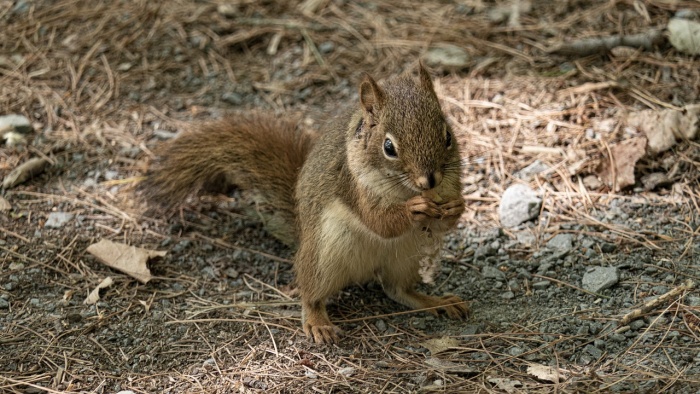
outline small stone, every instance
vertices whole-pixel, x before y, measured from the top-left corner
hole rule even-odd
[[[622,342],[626,340],[626,338],[624,335],[615,333],[617,334],[614,334],[610,335],[610,340],[614,342]]]
[[[191,242],[190,240],[182,240],[175,245],[172,250],[173,253],[179,253],[183,251],[190,246]]]
[[[524,351],[521,347],[515,346],[509,348],[508,351],[507,351],[509,355],[516,357],[522,354]]]
[[[513,299],[515,296],[514,292],[510,291],[505,291],[501,296],[501,298],[508,300]]]
[[[9,302],[6,300],[2,298],[0,298],[0,309],[9,309]]]
[[[610,243],[604,243],[600,245],[601,251],[604,253],[610,253],[614,252],[617,248],[618,247],[614,244]]]
[[[631,330],[636,331],[646,326],[646,324],[643,320],[640,319],[630,322],[629,326]]]
[[[385,332],[387,330],[387,326],[383,319],[379,319],[374,323],[377,330],[381,332]]]
[[[513,227],[535,218],[539,215],[541,204],[541,200],[531,188],[522,184],[514,184],[507,188],[502,197],[499,208],[499,216],[501,223],[504,227]]]
[[[450,44],[440,44],[428,49],[428,50],[423,57],[425,64],[431,67],[444,67],[458,69],[468,66],[470,59],[469,55],[463,48]]]
[[[352,376],[355,372],[355,368],[353,367],[346,367],[339,370],[338,369],[338,373],[344,376],[348,377]]]
[[[230,278],[234,279],[238,278],[239,274],[239,272],[233,268],[227,268],[224,272],[225,275]]]
[[[218,276],[216,271],[213,267],[209,266],[205,267],[201,270],[204,276],[212,279],[217,277]]]
[[[236,6],[232,4],[220,4],[217,8],[217,12],[222,15],[226,17],[233,17],[237,15],[238,10]]]
[[[387,362],[383,360],[382,360],[375,362],[375,366],[379,368],[389,368],[390,366],[391,365]]]
[[[592,267],[589,271],[585,273],[582,279],[582,287],[586,290],[595,293],[597,293],[613,286],[619,281],[619,270],[615,267],[602,267]]]
[[[324,54],[332,52],[335,48],[335,43],[331,41],[325,41],[319,45],[319,51]]]
[[[550,167],[544,163],[539,160],[535,160],[534,162],[515,173],[516,177],[523,180],[528,181],[536,175],[546,171],[550,169]]]
[[[221,99],[226,102],[233,105],[240,105],[243,103],[243,99],[241,95],[237,93],[233,92],[226,92],[221,95]]]
[[[74,215],[75,214],[63,212],[51,212],[48,218],[44,225],[45,228],[60,228],[73,219]]]
[[[5,132],[9,131],[13,131],[25,134],[31,132],[33,128],[28,118],[24,116],[20,115],[14,115],[10,115],[0,116],[0,131]]]
[[[315,379],[317,378],[317,374],[311,370],[306,370],[305,375],[307,378],[311,379]]]
[[[585,336],[589,334],[589,326],[586,324],[582,324],[577,330],[576,335],[579,336]]]
[[[532,285],[533,289],[538,290],[543,290],[548,288],[551,284],[551,282],[547,280],[543,280],[543,281],[534,282]]]
[[[482,275],[484,278],[501,280],[505,279],[505,274],[497,268],[489,265],[487,265],[482,268]]]
[[[599,349],[594,346],[589,344],[585,346],[584,351],[591,355],[592,356],[596,359],[598,359],[603,356],[603,352]]]
[[[550,239],[547,243],[547,248],[559,251],[564,251],[568,252],[572,250],[573,246],[573,234],[558,234]]]
[[[165,130],[159,129],[157,129],[153,131],[154,136],[159,139],[162,140],[168,140],[174,138],[177,134],[177,133]]]

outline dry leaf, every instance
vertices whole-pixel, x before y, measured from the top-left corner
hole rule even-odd
[[[84,301],[84,304],[91,305],[95,304],[100,298],[99,293],[100,290],[110,286],[114,283],[111,277],[107,277],[91,291]]]
[[[491,377],[487,379],[491,383],[495,384],[497,388],[501,389],[507,393],[514,393],[519,392],[518,387],[522,387],[522,383],[520,381],[506,378],[499,378]]]
[[[9,211],[12,207],[10,203],[6,199],[1,196],[0,197],[0,211]]]
[[[541,380],[555,383],[559,383],[564,377],[557,368],[547,366],[539,364],[533,364],[527,367],[527,373],[532,375]]]
[[[459,347],[461,343],[460,341],[454,338],[446,337],[431,339],[421,343],[420,345],[424,347],[430,351],[433,356],[444,351],[455,348]]]
[[[156,251],[139,248],[103,239],[99,242],[91,245],[87,248],[87,252],[91,254],[104,264],[122,272],[132,277],[145,284],[151,279],[151,273],[147,266],[147,261],[154,257],[163,257],[168,252],[162,251]]]
[[[682,139],[692,140],[696,137],[700,126],[700,103],[683,107],[681,111],[671,109],[659,111],[657,110],[647,110],[630,113],[627,117],[626,123],[630,126],[634,127],[645,134],[648,140],[648,146],[650,154],[657,154],[669,149],[675,145],[677,140]]]
[[[634,185],[635,181],[634,171],[637,161],[645,155],[646,138],[642,137],[636,137],[609,147],[615,167],[613,172],[610,167],[610,159],[602,161],[598,174],[603,181],[610,186],[615,185],[615,192],[619,191],[628,186]]]
[[[475,370],[462,364],[459,364],[451,361],[439,359],[433,357],[426,360],[425,364],[436,369],[441,370],[447,372],[457,373],[472,374],[477,372]]]
[[[33,158],[17,167],[6,176],[3,181],[3,188],[9,189],[26,181],[37,175],[41,174],[49,163],[48,160],[41,158]]]

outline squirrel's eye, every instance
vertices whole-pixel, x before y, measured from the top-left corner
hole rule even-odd
[[[449,148],[451,147],[452,141],[452,136],[449,130],[446,130],[446,147]]]
[[[383,148],[385,153],[388,157],[396,157],[397,155],[392,141],[388,138],[386,138],[383,144]]]

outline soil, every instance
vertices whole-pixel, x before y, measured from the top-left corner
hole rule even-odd
[[[700,295],[692,288],[700,279],[698,192],[700,146],[691,141],[681,142],[666,154],[642,159],[636,167],[637,183],[619,192],[604,184],[584,189],[583,182],[607,156],[605,146],[628,138],[631,132],[619,122],[626,111],[693,104],[700,93],[699,61],[666,45],[625,59],[605,54],[578,58],[541,52],[543,45],[568,37],[618,33],[618,19],[631,31],[662,25],[680,9],[663,2],[565,2],[544,12],[524,11],[517,29],[488,15],[497,5],[446,2],[408,7],[400,2],[174,2],[168,6],[138,2],[0,1],[0,115],[19,114],[29,118],[34,130],[24,134],[25,143],[0,148],[0,177],[32,157],[45,157],[51,164],[43,173],[1,194],[11,207],[0,214],[0,393],[232,392],[481,392],[485,393],[564,392],[698,392],[700,388]],[[388,299],[377,284],[352,285],[330,301],[329,314],[346,333],[339,345],[315,345],[301,332],[299,299],[293,293],[292,251],[271,237],[256,218],[247,216],[236,195],[192,196],[174,217],[147,217],[133,190],[158,146],[192,124],[231,112],[257,109],[300,118],[305,127],[316,127],[338,110],[354,104],[361,71],[383,78],[413,69],[428,40],[461,45],[469,55],[466,67],[433,67],[437,90],[469,162],[465,167],[465,197],[469,206],[458,229],[446,239],[441,269],[433,285],[421,284],[422,290],[434,294],[453,293],[471,301],[471,316],[463,321],[408,310]],[[85,250],[101,238],[168,253],[148,263],[154,279],[144,284],[99,262]],[[504,188],[518,182],[530,184],[544,200],[538,218],[513,228],[501,228],[496,209]],[[591,292],[588,281],[599,267],[611,267],[608,287]],[[565,89],[615,79],[635,86],[573,91]],[[85,296],[107,277],[114,279],[95,305],[85,305]],[[668,174],[667,182],[645,189],[641,176],[660,171]],[[621,325],[624,316],[669,292],[673,295]],[[527,153],[525,145],[577,152],[571,159],[541,151]],[[539,159],[545,170],[528,176],[514,175]],[[607,133],[596,125],[611,118],[617,126]],[[564,170],[584,157],[584,163],[573,176]],[[684,10],[698,11],[697,4],[683,4]]]

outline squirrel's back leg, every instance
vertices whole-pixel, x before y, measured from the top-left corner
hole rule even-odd
[[[294,267],[301,297],[302,311],[302,326],[307,337],[312,338],[317,344],[338,342],[342,330],[331,322],[326,309],[326,300],[331,296],[337,293],[346,285],[332,279],[337,277],[325,277],[317,271],[319,257],[317,251],[317,245],[312,242],[303,242],[307,238],[303,238],[295,256]]]

